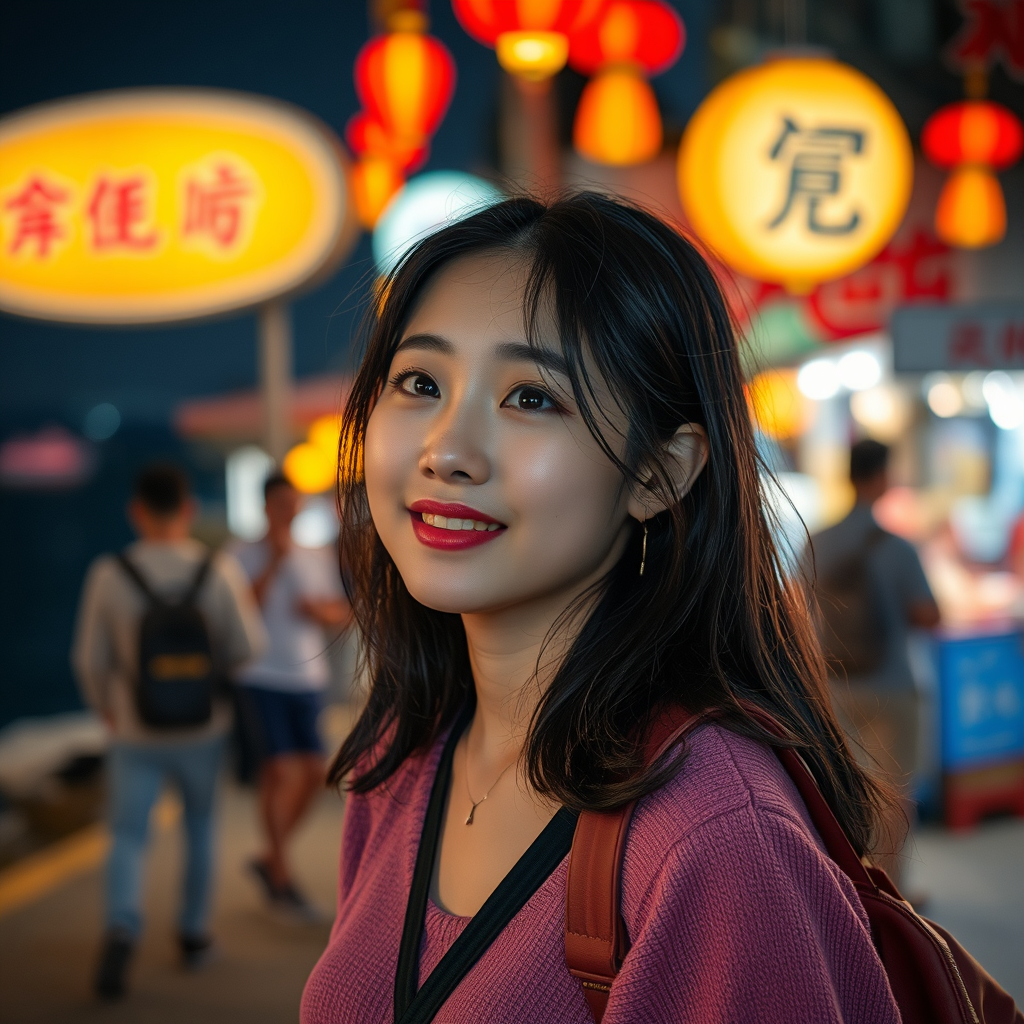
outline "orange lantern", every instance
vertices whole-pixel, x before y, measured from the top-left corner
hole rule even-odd
[[[354,204],[359,221],[367,230],[372,230],[389,201],[404,185],[405,179],[401,169],[394,161],[385,156],[367,154],[360,157],[353,166],[350,179]]]
[[[936,209],[935,224],[938,236],[950,245],[962,248],[980,248],[998,243],[1006,232],[1006,209],[1002,190],[994,172],[1006,169],[1018,160],[1024,150],[1024,130],[1019,119],[1007,108],[988,100],[968,100],[944,106],[927,121],[921,136],[922,147],[930,162],[953,171],[945,184]]]
[[[453,94],[456,74],[454,61],[446,47],[437,39],[424,33],[425,19],[419,11],[405,10],[392,17],[389,26],[398,29],[370,40],[358,54],[355,66],[356,89],[364,109],[372,120],[380,124],[386,134],[406,148],[417,149],[435,131],[443,118]]]
[[[414,173],[422,167],[429,154],[429,147],[425,142],[417,144],[392,136],[383,124],[364,111],[353,116],[346,125],[345,136],[350,149],[357,156],[370,156],[388,159],[404,174]]]
[[[568,56],[570,36],[595,20],[608,0],[485,0],[452,0],[453,9],[457,19],[468,34],[481,43],[496,49],[499,62],[505,70],[530,80],[541,81],[551,77],[564,67]]]
[[[595,163],[621,166],[642,163],[658,155],[662,144],[662,125],[656,99],[646,77],[665,71],[678,59],[685,41],[684,25],[675,10],[662,0],[613,0],[598,19],[571,38],[569,62],[575,70],[596,76],[585,87],[578,106],[574,126],[574,145],[580,154]]]

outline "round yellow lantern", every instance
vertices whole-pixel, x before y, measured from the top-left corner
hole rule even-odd
[[[875,83],[851,67],[826,58],[780,57],[735,74],[712,91],[691,119],[680,145],[678,179],[682,204],[693,229],[714,252],[736,271],[757,279],[782,283],[795,293],[810,291],[818,282],[844,276],[872,259],[894,234],[905,212],[912,186],[913,158],[910,139],[895,106]]]

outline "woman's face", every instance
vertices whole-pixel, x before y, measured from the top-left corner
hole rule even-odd
[[[537,601],[568,601],[614,565],[629,536],[628,493],[621,473],[595,442],[572,401],[554,321],[550,316],[540,322],[541,357],[532,352],[523,331],[524,273],[501,255],[462,258],[441,272],[417,306],[394,357],[388,381],[369,419],[364,448],[365,481],[371,514],[379,534],[413,597],[430,608],[452,613],[490,613]],[[597,405],[620,432],[624,422],[611,397],[598,386]]]

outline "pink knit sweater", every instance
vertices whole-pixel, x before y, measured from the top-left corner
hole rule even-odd
[[[610,995],[605,1024],[898,1024],[900,1016],[869,934],[866,918],[851,884],[826,855],[795,790],[770,749],[714,724],[695,731],[684,768],[674,780],[639,803],[629,832],[622,885],[622,912],[633,945]],[[397,954],[420,832],[441,748],[440,742],[428,755],[412,757],[386,786],[368,795],[349,797],[344,829],[337,918],[328,945],[307,983],[301,1006],[301,1024],[381,1024],[392,1021]],[[435,1019],[446,1024],[586,1024],[592,1020],[578,982],[568,973],[564,956],[566,862],[562,863],[466,976]],[[449,915],[430,903],[421,947],[420,984],[470,920]]]

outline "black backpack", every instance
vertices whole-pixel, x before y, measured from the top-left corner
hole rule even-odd
[[[148,606],[140,624],[139,643],[139,666],[136,687],[136,707],[142,723],[159,730],[199,726],[211,720],[214,697],[218,689],[218,677],[206,622],[195,602],[210,570],[212,553],[204,559],[183,597],[174,603],[155,593],[132,562],[122,553],[117,556],[122,567],[146,598]]]
[[[877,599],[869,573],[868,560],[872,551],[888,534],[876,526],[857,549],[838,562],[815,580],[818,631],[824,654],[833,672],[840,667],[846,677],[867,675],[878,669],[885,654],[885,627],[879,612]]]

